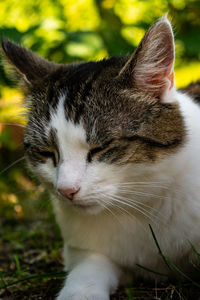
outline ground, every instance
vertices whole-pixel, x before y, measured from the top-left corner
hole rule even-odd
[[[0,285],[0,299],[8,300],[43,299],[55,299],[55,296],[61,288],[65,275],[63,271],[62,246],[62,241],[59,229],[56,224],[48,194],[42,186],[37,182],[26,168],[23,159],[8,169],[7,168],[14,160],[23,157],[23,150],[17,150],[13,151],[2,148],[0,159],[1,166],[0,177]],[[200,299],[200,278],[196,282],[198,286],[190,279],[183,282],[177,273],[177,280],[172,282],[169,281],[164,284],[139,281],[135,282],[129,287],[119,289],[116,294],[112,296],[111,300],[136,299],[175,299],[194,300]],[[196,270],[199,275],[199,269]]]

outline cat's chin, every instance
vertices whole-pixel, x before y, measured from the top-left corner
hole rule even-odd
[[[87,205],[83,204],[85,205],[78,204],[74,204],[73,206],[75,209],[76,210],[81,213],[87,215],[96,215],[100,213],[104,208],[102,207],[98,204]]]
[[[89,203],[91,204],[76,202],[71,202],[63,197],[61,196],[59,197],[55,197],[65,206],[71,208],[77,212],[86,215],[96,215],[100,213],[104,210],[104,207],[103,207],[97,203]]]

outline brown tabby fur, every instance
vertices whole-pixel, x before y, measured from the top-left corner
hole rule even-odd
[[[164,81],[156,74],[151,82],[148,74],[146,83],[142,81],[142,63],[144,49],[150,44],[163,49],[157,42],[162,36],[162,45],[169,42],[169,49],[165,47],[165,51],[170,51],[171,47],[169,40],[171,33],[165,23],[158,20],[145,35],[134,55],[122,57],[115,57],[96,62],[81,63],[60,65],[49,62],[30,51],[10,41],[3,39],[2,46],[4,53],[8,59],[23,77],[28,90],[27,105],[29,109],[27,127],[25,132],[24,141],[26,153],[32,162],[36,163],[42,152],[52,152],[52,148],[57,154],[55,134],[46,137],[44,128],[48,125],[51,114],[56,108],[61,95],[65,95],[65,112],[66,118],[76,124],[81,123],[85,129],[89,146],[88,161],[96,160],[123,165],[127,163],[152,163],[175,152],[185,141],[185,131],[183,119],[176,103],[162,103],[161,96]],[[169,59],[173,59],[173,53],[158,52],[157,56],[149,58],[151,65],[156,66],[157,60],[166,55]],[[157,89],[152,92],[152,85],[156,83]],[[168,60],[163,60],[165,70]]]

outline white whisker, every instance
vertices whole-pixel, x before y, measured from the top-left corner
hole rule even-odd
[[[141,207],[141,203],[137,202],[134,200],[126,198],[122,198],[122,200],[121,199],[120,197],[119,200],[122,201],[123,201],[124,204],[134,208],[139,208],[145,216],[147,216],[147,214],[151,221],[152,219],[151,217],[158,219],[160,221],[162,220],[156,215],[151,212],[143,207]]]
[[[113,214],[115,213],[107,206],[105,201],[102,199],[100,199],[102,200],[97,202],[101,205],[103,205],[101,206],[105,208],[105,210],[107,210],[117,221],[118,223],[119,221],[120,225],[123,225],[120,220],[116,215],[117,214]]]
[[[160,213],[158,209],[155,209],[155,208],[151,206],[146,204],[147,203],[143,203],[134,199],[121,197],[123,198],[121,199],[125,198],[128,203],[132,203],[133,202],[139,204],[141,206],[143,206],[150,209],[154,211],[158,214],[163,218],[166,218],[166,216]]]
[[[25,126],[21,124],[15,123],[1,122],[0,123],[2,125],[11,126],[15,126],[25,128]]]
[[[126,187],[127,188],[128,186],[135,187],[148,187],[153,188],[155,187],[163,189],[169,189],[169,186],[163,185],[159,185],[152,182],[153,183],[149,182],[144,183],[132,182],[126,182],[128,183],[123,183],[113,184],[116,185],[120,188],[122,187]]]
[[[9,169],[16,164],[25,159],[24,155],[23,157],[22,157],[15,161],[5,168],[0,172],[0,175],[7,171]]]
[[[123,201],[120,197],[114,196],[109,196],[111,200],[113,200],[115,203],[116,206],[116,202],[129,207],[137,211],[138,211],[149,219],[156,224],[157,224],[151,217],[151,216],[156,217],[158,217],[154,215],[147,211],[143,208],[138,208],[139,205],[135,203],[127,203],[127,201]],[[125,211],[127,212],[126,209]],[[130,212],[129,213],[130,215]]]
[[[161,195],[157,195],[155,194],[142,192],[140,191],[120,189],[120,193],[121,192],[128,194],[132,194],[142,196],[148,197],[152,197],[160,199],[169,199],[169,197],[166,197]]]

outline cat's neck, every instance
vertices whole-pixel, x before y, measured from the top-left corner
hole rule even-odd
[[[168,181],[172,183],[175,181],[182,184],[183,182],[187,181],[186,178],[190,178],[193,183],[196,181],[196,177],[200,175],[200,171],[199,167],[200,163],[200,110],[200,106],[190,97],[186,94],[176,92],[176,98],[179,104],[181,112],[183,116],[185,125],[186,135],[186,139],[183,145],[177,152],[161,162],[157,167],[160,168],[160,175],[162,179],[162,175],[161,172],[163,172],[164,176],[168,177]]]

